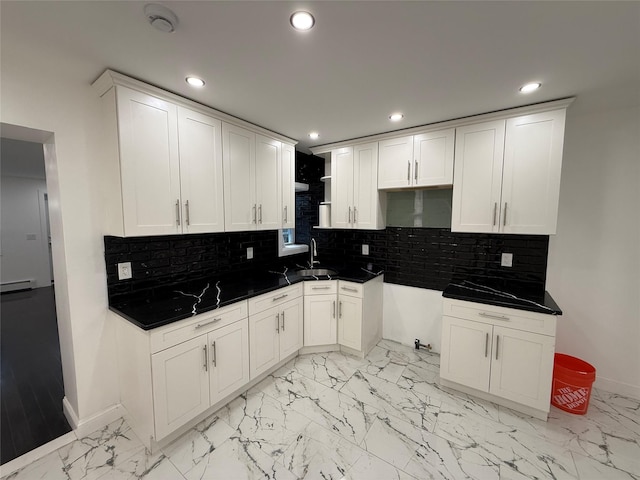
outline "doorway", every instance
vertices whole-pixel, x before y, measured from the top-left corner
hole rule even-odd
[[[53,279],[44,147],[41,143],[6,138],[0,139],[1,212],[0,219],[0,284],[2,291],[0,298],[0,463],[4,464],[72,430],[63,413],[64,388]]]

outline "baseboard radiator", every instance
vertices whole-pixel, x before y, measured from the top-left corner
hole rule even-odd
[[[0,284],[0,292],[2,293],[21,290],[30,290],[36,287],[36,281],[33,279],[29,279],[25,280],[16,281],[8,282],[4,282]]]

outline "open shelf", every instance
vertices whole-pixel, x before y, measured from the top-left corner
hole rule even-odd
[[[325,182],[330,181],[332,177],[330,175],[328,176],[324,176],[320,178],[321,182]]]

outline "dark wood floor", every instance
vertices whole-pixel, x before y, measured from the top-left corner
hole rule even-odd
[[[5,463],[70,431],[70,427],[63,414],[62,401],[64,395],[59,340],[57,328],[53,287],[45,287],[29,291],[0,294],[0,414],[0,464]]]

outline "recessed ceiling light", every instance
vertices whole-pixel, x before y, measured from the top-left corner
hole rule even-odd
[[[201,78],[191,76],[187,76],[185,80],[190,85],[194,87],[203,87],[205,84],[204,80],[200,79]]]
[[[310,139],[315,140],[319,138],[319,133],[317,132],[310,132],[309,135]]]
[[[402,113],[394,113],[390,115],[389,118],[391,121],[396,122],[400,121],[404,116]]]
[[[541,83],[537,82],[534,82],[523,85],[519,90],[523,93],[530,93],[536,90],[541,87]]]
[[[290,22],[293,27],[297,30],[301,31],[305,31],[310,29],[314,26],[315,20],[313,16],[308,12],[303,11],[299,11],[292,14],[290,18]]]

